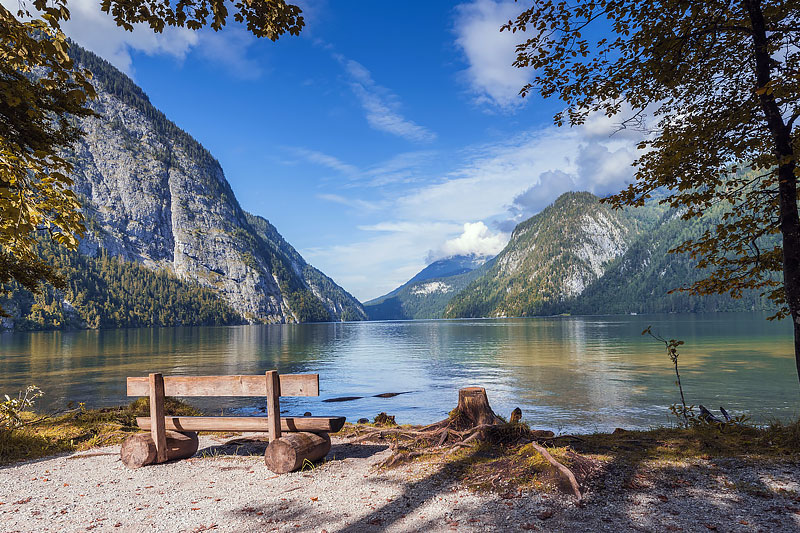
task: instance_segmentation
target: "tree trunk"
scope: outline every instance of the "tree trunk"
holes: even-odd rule
[[[150,433],[137,433],[127,438],[121,445],[120,456],[122,463],[129,468],[137,468],[157,462],[157,452],[156,445]],[[166,431],[166,452],[167,460],[173,460],[187,458],[195,454],[199,445],[198,437],[196,432],[184,432]]]
[[[306,432],[297,432],[293,433],[287,433],[270,443],[265,452],[265,464],[272,471],[278,474],[291,472],[300,469],[306,460],[311,462],[321,459],[327,455],[331,448],[330,436],[326,433],[317,434]]]
[[[467,387],[459,390],[459,394],[458,405],[451,415],[451,419],[458,428],[463,429],[484,425],[498,424],[503,422],[500,418],[495,415],[489,404],[487,395],[485,389],[481,387]]]
[[[784,287],[785,297],[793,323],[795,358],[799,381],[800,379],[800,216],[798,216],[796,166],[791,138],[791,128],[785,122],[779,106],[771,90],[767,90],[772,79],[766,25],[760,0],[743,0],[743,5],[749,16],[752,26],[757,84],[756,90],[773,142],[773,152],[777,160],[778,172],[778,188],[780,211],[780,228],[782,236]]]

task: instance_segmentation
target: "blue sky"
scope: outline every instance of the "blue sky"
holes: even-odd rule
[[[430,2],[302,2],[307,25],[300,37],[284,36],[276,43],[251,37],[242,27],[230,26],[222,32],[171,30],[157,36],[144,29],[126,34],[97,8],[97,0],[70,1],[73,18],[65,28],[70,36],[129,74],[165,114],[209,149],[220,162],[243,208],[270,220],[291,244],[310,262],[364,302],[401,285],[433,259],[456,253],[497,253],[507,241],[514,224],[534,214],[566,190],[589,190],[598,194],[614,193],[630,180],[635,138],[613,133],[615,120],[594,116],[581,128],[555,128],[550,122],[560,103],[531,96],[523,100],[516,94],[531,73],[511,67],[515,45],[523,36],[498,32],[501,24],[521,9],[521,4],[483,0],[462,3]]]

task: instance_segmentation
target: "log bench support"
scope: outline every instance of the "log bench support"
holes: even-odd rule
[[[142,466],[164,462],[157,459],[157,447],[151,433],[139,433],[126,438],[121,447],[120,456],[122,463],[129,468],[138,468]],[[163,450],[166,456],[166,461],[182,459],[191,457],[197,452],[199,445],[199,440],[196,432],[186,432],[164,431],[165,446]]]
[[[269,444],[265,453],[265,464],[275,473],[284,473],[299,469],[308,461],[316,461],[325,457],[331,448],[329,433],[339,431],[345,422],[345,417],[280,417],[280,396],[319,396],[318,374],[294,375],[280,375],[273,369],[262,376],[184,376],[164,377],[159,373],[152,373],[146,378],[128,377],[127,382],[128,396],[150,396],[150,416],[137,418],[137,425],[150,433],[140,433],[129,437],[122,443],[121,461],[130,468],[190,457],[198,450],[197,431],[267,431],[269,438]],[[174,417],[165,415],[164,404],[166,395],[173,396],[267,396],[267,417]]]
[[[165,396],[165,391],[163,375],[159,373],[149,373],[149,394],[150,418],[153,422],[151,429],[151,436],[155,446],[156,457],[155,459],[157,463],[166,462],[168,459],[166,437],[164,421],[165,409],[164,410]]]
[[[265,452],[265,465],[276,474],[282,474],[301,469],[306,461],[313,462],[325,457],[331,449],[331,437],[326,433],[317,434],[308,432],[298,432],[296,433],[288,433],[274,441],[271,441]]]

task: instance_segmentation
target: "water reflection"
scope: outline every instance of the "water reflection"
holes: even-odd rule
[[[650,324],[662,335],[686,340],[680,361],[687,400],[714,408],[721,404],[734,413],[750,410],[757,420],[794,417],[800,412],[790,326],[765,321],[762,314],[659,315],[623,317],[569,317],[526,319],[352,323],[221,327],[155,328],[97,331],[6,333],[0,336],[0,392],[11,394],[33,382],[46,391],[42,407],[61,407],[68,401],[84,401],[90,406],[111,406],[125,402],[125,377],[154,371],[185,375],[261,373],[275,367],[281,372],[320,372],[322,397],[286,400],[283,405],[292,412],[312,411],[316,414],[341,414],[353,419],[387,410],[405,422],[428,422],[443,418],[455,403],[457,388],[477,384],[487,387],[494,410],[506,416],[516,406],[522,407],[526,419],[539,427],[572,431],[646,426],[668,422],[666,406],[677,400],[673,371],[661,345],[640,334]],[[195,401],[201,407],[256,413],[261,403],[256,399],[227,398]],[[321,403],[323,398],[364,395],[364,399],[339,404]],[[376,393],[414,391],[390,399],[370,397]]]

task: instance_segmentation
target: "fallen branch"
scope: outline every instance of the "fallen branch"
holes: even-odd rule
[[[104,456],[119,456],[119,452],[113,451],[115,452],[95,452],[79,454],[74,455],[66,457],[67,460],[72,460],[85,458],[89,457]]]
[[[535,442],[531,442],[530,445],[535,449],[568,480],[575,496],[580,503],[582,497],[578,483],[572,471],[554,458],[544,447]]]

